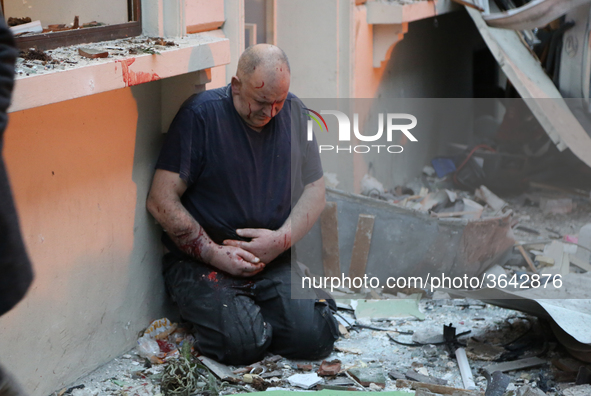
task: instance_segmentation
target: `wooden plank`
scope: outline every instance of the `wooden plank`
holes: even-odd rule
[[[43,33],[22,37],[16,38],[16,44],[19,49],[25,49],[33,47],[43,51],[63,46],[68,46],[77,44],[111,40],[115,39],[139,36],[142,32],[142,26],[140,21],[106,26],[91,27],[80,29],[57,32]]]
[[[560,151],[569,148],[579,158],[589,166],[591,166],[591,138],[584,129],[568,107],[561,94],[542,68],[538,60],[534,58],[522,42],[516,31],[489,27],[483,19],[482,14],[471,8],[466,8],[487,45],[506,75],[544,129]]]
[[[351,279],[356,278],[361,278],[365,275],[371,240],[375,218],[375,215],[359,214],[357,228],[353,246],[351,261],[349,272],[349,276]],[[351,288],[355,291],[359,291],[360,289]]]
[[[523,247],[524,246],[518,245],[517,247],[519,251],[526,261],[533,273],[537,273],[537,270],[534,264],[528,254],[529,253],[526,253]]]
[[[111,40],[119,38],[134,37],[142,34],[141,4],[141,0],[127,0],[128,8],[128,22],[119,24],[89,28],[71,30],[62,32],[56,32],[32,35],[24,37],[16,37],[16,46],[21,49],[25,49],[33,47],[43,51],[63,46],[68,46],[77,44]]]
[[[396,388],[410,388],[414,390],[421,388],[439,394],[445,395],[464,396],[468,396],[483,395],[483,393],[478,391],[472,391],[464,389],[451,387],[442,385],[431,384],[412,381],[408,380],[398,379],[396,382]]]
[[[326,205],[324,210],[321,215],[322,256],[324,271],[324,276],[333,277],[341,277],[339,248],[338,227],[337,204],[336,202],[328,202]]]
[[[505,372],[508,371],[517,370],[534,367],[540,366],[546,364],[548,361],[537,357],[532,357],[530,358],[526,358],[513,361],[492,364],[482,368],[490,373],[497,371]]]

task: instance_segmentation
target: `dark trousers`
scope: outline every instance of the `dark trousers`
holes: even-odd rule
[[[333,345],[338,336],[338,326],[327,303],[319,301],[313,290],[298,290],[299,298],[291,298],[291,282],[301,286],[301,274],[291,268],[289,256],[277,259],[268,265],[264,271],[250,278],[238,278],[215,270],[206,264],[178,257],[170,253],[164,256],[164,277],[167,290],[178,306],[183,319],[193,324],[196,340],[195,347],[204,355],[223,363],[232,365],[249,364],[262,359],[267,351],[293,359],[316,360],[327,356],[332,351]]]

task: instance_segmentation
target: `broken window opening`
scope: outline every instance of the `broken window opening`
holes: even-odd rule
[[[24,12],[17,8],[13,9],[0,0],[2,11],[7,23],[12,16],[12,22],[22,26],[23,21],[37,26],[37,31],[42,30],[38,33],[21,33],[15,32],[17,47],[23,49],[36,48],[41,51],[84,43],[89,43],[138,36],[142,33],[141,12],[141,0],[127,0],[125,5],[119,7],[121,11],[110,20],[100,21],[96,20],[87,21],[74,15],[71,22],[62,19],[56,20],[57,16],[53,15],[47,19],[49,23],[44,22],[40,17],[33,15],[29,23],[27,15],[11,15],[15,12]],[[26,0],[23,5],[27,4]]]

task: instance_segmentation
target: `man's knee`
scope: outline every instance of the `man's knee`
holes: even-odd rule
[[[215,359],[220,362],[233,365],[249,364],[263,359],[266,351],[271,343],[273,330],[271,325],[264,320],[258,308],[245,296],[237,296],[234,303],[225,307],[220,326],[217,330],[205,327],[197,326],[196,336],[197,340],[196,345],[200,352]]]
[[[338,338],[338,325],[326,303],[315,302],[312,318],[308,318],[308,320],[303,320],[303,315],[293,322],[292,336],[290,340],[283,338],[280,340],[275,340],[273,352],[288,358],[314,360],[326,357],[332,352],[334,343]]]
[[[242,331],[234,331],[227,336],[218,356],[218,361],[225,364],[236,365],[250,364],[262,360],[271,342],[271,326],[266,323],[262,326],[254,325],[247,329],[248,324],[244,323],[243,329],[236,329]]]

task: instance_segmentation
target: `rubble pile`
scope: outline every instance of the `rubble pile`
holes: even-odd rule
[[[186,394],[221,395],[259,391],[296,390],[370,391],[378,392],[404,391],[422,394],[500,395],[577,395],[587,389],[591,372],[586,364],[570,357],[552,335],[546,322],[527,315],[468,299],[447,299],[445,293],[437,292],[433,299],[416,296],[384,296],[378,303],[388,307],[390,314],[367,314],[365,303],[377,303],[368,300],[340,300],[335,316],[341,323],[341,338],[336,342],[334,352],[322,361],[294,361],[272,354],[261,362],[239,367],[226,366],[192,352],[184,332],[185,326],[177,326],[163,319],[157,322],[163,330],[158,334],[178,347],[173,353],[167,348],[161,349],[159,360],[147,358],[145,349],[140,346],[54,395],[70,394],[77,396],[118,395],[175,395]],[[465,351],[465,359],[473,385],[466,387],[466,374],[460,371],[458,350]],[[399,310],[400,301],[412,302],[413,309]],[[150,334],[156,326],[152,326],[143,335]],[[498,393],[487,393],[496,389]]]

